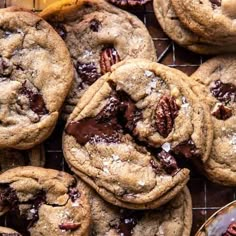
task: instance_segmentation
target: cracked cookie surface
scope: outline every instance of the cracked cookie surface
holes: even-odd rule
[[[208,177],[214,182],[226,185],[236,185],[236,163],[235,159],[236,155],[236,81],[235,77],[236,65],[236,57],[233,55],[224,55],[209,60],[200,66],[198,70],[191,76],[198,83],[193,85],[193,90],[199,94],[199,91],[202,91],[202,100],[210,107],[213,125],[214,136],[213,140],[212,149],[208,161],[201,166]]]
[[[162,207],[156,210],[140,211],[130,210],[113,206],[103,200],[95,193],[92,194],[91,199],[92,224],[91,235],[102,236],[106,235],[119,236],[121,235],[126,236],[141,236],[139,235],[148,236],[159,236],[163,235],[174,236],[189,236],[190,234],[192,222],[192,207],[191,196],[188,189],[184,188],[175,198]]]
[[[41,144],[39,145],[34,147],[34,148],[24,151],[12,149],[0,149],[0,172],[3,172],[7,170],[15,167],[28,165],[31,166],[36,166],[43,167],[45,163],[45,153],[44,146],[45,145]]]
[[[220,46],[215,44],[215,40],[206,39],[197,34],[193,32],[180,21],[173,8],[171,0],[153,0],[153,6],[155,14],[162,28],[169,37],[180,45],[194,52],[204,54],[216,54],[226,52],[231,52],[236,50],[236,45],[224,45]]]
[[[59,110],[68,92],[72,82],[73,76],[73,69],[68,51],[64,43],[51,26],[45,21],[32,13],[15,8],[0,9],[0,95],[0,148],[6,148],[29,149],[42,141],[49,136],[57,120]]]
[[[188,178],[189,170],[179,168],[176,158],[198,158],[207,159],[212,140],[211,123],[203,122],[205,109],[197,100],[193,93],[185,82],[187,76],[178,71],[159,64],[144,60],[137,59],[119,63],[113,67],[112,71],[101,78],[86,92],[69,118],[63,139],[63,150],[67,161],[72,170],[88,183],[104,198],[111,203],[124,207],[136,209],[143,208],[154,208],[161,205],[168,199],[172,198],[185,184]],[[97,86],[101,89],[96,90]],[[176,187],[180,189],[175,191]]]
[[[5,172],[0,175],[0,215],[5,214],[8,220],[8,223],[11,228],[15,228],[24,235],[43,235],[47,236],[62,235],[88,235],[90,220],[90,210],[88,190],[85,184],[66,173],[55,170],[41,168],[39,167],[18,167]]]
[[[193,32],[200,36],[215,42],[219,45],[223,46],[228,44],[233,45],[235,41],[236,35],[236,27],[234,21],[236,14],[236,2],[233,0],[203,0],[199,1],[193,0],[171,0],[175,11],[177,15],[180,19],[183,24]]]
[[[117,8],[102,0],[84,0],[80,1],[68,0],[64,0],[50,6],[41,13],[42,17],[52,24],[64,40],[69,50],[74,63],[75,73],[75,80],[69,95],[66,101],[64,112],[65,118],[70,114],[81,96],[88,88],[92,84],[101,76],[110,70],[111,66],[121,60],[133,58],[144,58],[156,61],[156,51],[152,39],[143,23],[135,16],[127,12]]]

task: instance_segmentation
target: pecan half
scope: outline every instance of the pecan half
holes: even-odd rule
[[[217,118],[217,119],[222,120],[226,120],[232,116],[232,111],[231,109],[227,107],[222,104],[217,104],[215,109],[213,110],[211,114]]]
[[[175,118],[178,116],[178,112],[180,108],[176,103],[174,97],[167,95],[163,95],[157,104],[156,113],[155,120],[156,118],[155,124],[156,122],[156,128],[160,135],[164,137],[165,138],[168,136],[171,131],[173,127]]]
[[[100,63],[101,73],[104,74],[111,71],[111,66],[119,62],[120,61],[120,57],[116,49],[112,47],[108,47],[108,48],[103,49],[100,55]]]

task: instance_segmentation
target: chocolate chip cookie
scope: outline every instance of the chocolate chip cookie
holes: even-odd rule
[[[187,158],[198,158],[206,161],[210,151],[212,139],[211,123],[204,120],[204,114],[207,112],[186,83],[188,77],[181,72],[147,60],[134,59],[112,66],[112,72],[105,75],[96,82],[84,95],[69,118],[63,139],[63,146],[65,157],[71,169],[94,188],[106,200],[118,206],[137,209],[144,208],[154,208],[161,205],[169,199],[180,191],[187,181],[189,170],[179,167],[176,158],[182,159]]]
[[[9,227],[16,229],[25,236],[28,235],[43,235],[47,236],[64,235],[79,235],[83,236],[88,234],[90,222],[90,208],[88,190],[85,184],[66,173],[55,170],[41,168],[39,167],[17,167],[0,174],[0,215],[6,214],[7,223]]]
[[[143,23],[135,16],[129,13],[115,7],[103,0],[83,0],[79,1],[69,0],[64,0],[50,6],[41,13],[42,17],[52,24],[64,40],[68,47],[74,64],[75,76],[74,84],[66,101],[64,112],[66,117],[71,113],[78,101],[78,100],[87,89],[91,85],[101,76],[109,71],[112,65],[122,60],[132,58],[145,58],[156,61],[156,51],[152,39]]]
[[[130,210],[113,206],[101,199],[97,194],[93,194],[91,199],[92,225],[92,230],[91,235],[102,236],[106,235],[121,236],[119,235],[128,236],[154,236],[158,235],[177,236],[189,236],[190,234],[192,222],[192,209],[191,196],[187,188],[184,188],[177,196],[164,206],[155,210],[141,211]]]
[[[21,234],[20,234],[14,230],[6,227],[1,227],[0,225],[0,235],[3,236],[21,236]]]
[[[201,167],[209,178],[213,181],[225,185],[236,185],[236,111],[236,81],[235,77],[236,67],[236,57],[233,55],[224,55],[211,59],[203,64],[199,68],[192,76],[198,83],[193,85],[193,89],[202,99],[210,108],[213,124],[214,135],[211,153],[210,152],[210,157],[206,163]],[[200,96],[199,91],[200,91],[204,94]]]
[[[153,0],[153,6],[155,14],[162,28],[169,37],[174,41],[180,45],[196,53],[205,54],[216,54],[225,52],[229,52],[236,51],[236,47],[235,44],[231,45],[216,45],[214,40],[206,39],[199,35],[193,32],[180,21],[173,8],[171,0]]]
[[[236,13],[236,5],[234,0],[203,0],[199,1],[193,0],[171,0],[175,11],[181,22],[187,26],[190,30],[198,35],[203,37],[209,40],[214,41],[221,45],[231,44],[231,45],[235,44],[236,34],[236,28],[234,20]]]
[[[0,149],[0,172],[3,172],[11,168],[13,168],[19,166],[24,166],[26,165],[43,167],[45,163],[45,154],[44,145],[42,144],[26,151],[22,151],[13,149]]]
[[[57,120],[59,111],[70,88],[73,78],[73,69],[69,53],[63,41],[49,24],[41,18],[30,12],[25,12],[20,9],[12,8],[0,9],[0,102],[0,148],[7,148],[28,149],[40,143],[49,136]]]

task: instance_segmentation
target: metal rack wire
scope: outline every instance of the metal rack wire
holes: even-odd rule
[[[138,16],[144,23],[147,27],[153,39],[157,52],[158,62],[165,64],[183,71],[189,75],[197,69],[199,65],[207,59],[207,58],[198,55],[181,48],[170,40],[163,32],[156,19],[153,10],[152,3],[148,3],[146,6],[138,8],[134,10],[132,8],[131,12]],[[197,172],[195,168],[189,162],[189,167],[191,170],[191,178],[188,184],[192,195],[193,203],[193,221],[192,236],[195,232],[208,217],[224,205],[236,199],[236,189],[234,188],[225,187],[214,184],[207,180]],[[55,130],[49,139],[45,142],[46,150],[46,163],[45,167],[49,168],[53,168],[61,170],[70,171],[63,159],[63,155],[61,147],[61,136],[64,124],[60,120]],[[32,10],[37,12],[41,10],[37,8],[39,0],[32,0]],[[5,7],[10,6],[11,0],[0,0],[0,7]],[[23,1],[18,1],[20,5]]]

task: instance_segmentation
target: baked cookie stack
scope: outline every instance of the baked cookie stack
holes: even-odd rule
[[[167,149],[175,150],[185,156],[199,156],[205,160],[209,147],[203,145],[198,136],[203,132],[210,136],[208,124],[204,123],[203,106],[197,105],[195,95],[188,87],[184,88],[186,79],[184,74],[156,64],[156,52],[152,39],[144,25],[138,18],[103,1],[88,0],[90,1],[62,1],[49,7],[40,13],[41,17],[19,8],[8,8],[0,10],[1,56],[0,78],[2,95],[0,99],[0,145],[1,149],[0,200],[0,215],[4,215],[9,228],[1,228],[1,233],[11,235],[108,235],[189,235],[192,221],[191,197],[186,185],[189,178],[189,170],[179,166],[175,158]],[[56,123],[64,101],[65,105],[62,111],[62,118],[68,119],[63,140],[63,147],[67,162],[77,177],[60,171],[36,167],[44,164],[43,142],[51,133]],[[174,128],[175,118],[179,126],[188,112],[187,124],[178,131]],[[189,145],[189,152],[182,153],[182,146]]]
[[[194,52],[202,54],[216,54],[236,51],[235,41],[236,39],[236,27],[234,22],[236,14],[236,2],[232,0],[203,0],[199,1],[193,0],[154,0],[153,5],[155,14],[162,28],[169,37],[177,43],[184,47],[185,47]]]
[[[192,207],[191,196],[186,185],[190,177],[190,171],[185,163],[191,159],[212,181],[227,185],[236,185],[234,168],[236,127],[235,116],[236,86],[233,74],[236,69],[236,59],[235,55],[221,56],[207,61],[190,77],[178,70],[157,63],[155,47],[147,29],[137,17],[102,0],[62,0],[48,7],[37,15],[19,8],[8,8],[0,10],[0,116],[0,214],[5,216],[8,228],[0,227],[0,234],[14,235],[51,236],[59,235],[94,236],[114,235],[121,236],[190,236],[192,221]],[[234,10],[227,8],[228,1],[204,1],[195,15],[196,1],[154,0],[155,11],[160,22],[174,40],[194,51],[206,53],[217,53],[234,49],[234,28],[231,19]],[[43,142],[52,132],[60,116],[65,123],[62,139],[62,147],[65,159],[73,175],[61,171],[43,168],[45,159]],[[119,5],[141,5],[147,1],[123,0],[114,2]],[[204,25],[200,19],[205,10],[209,13],[206,20],[212,22]],[[176,16],[181,15],[180,20],[176,20]],[[226,26],[225,31],[217,34]]]

